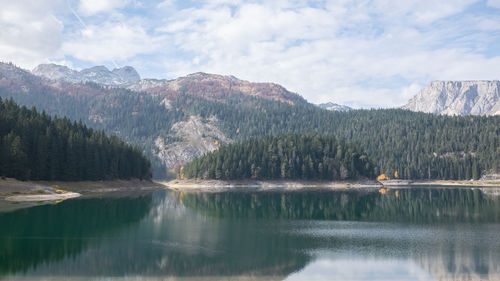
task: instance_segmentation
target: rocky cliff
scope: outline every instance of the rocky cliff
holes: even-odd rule
[[[155,148],[152,152],[163,162],[168,169],[172,169],[177,163],[181,165],[195,158],[217,149],[222,145],[227,145],[233,141],[225,136],[218,127],[218,120],[214,115],[210,118],[204,119],[199,116],[190,116],[188,120],[175,123],[171,129],[171,133],[167,138],[157,137],[155,141]],[[177,141],[169,143],[164,139],[173,139]]]
[[[65,66],[54,64],[41,64],[31,71],[33,74],[52,80],[74,82],[91,82],[111,86],[118,86],[135,82],[140,80],[140,76],[134,68],[130,66],[126,66],[121,68],[116,68],[111,71],[104,66],[96,66],[78,71],[69,68]]]
[[[500,115],[500,81],[496,80],[494,81],[435,81],[430,83],[407,103],[403,108],[414,111],[418,111],[437,114],[454,115]]]

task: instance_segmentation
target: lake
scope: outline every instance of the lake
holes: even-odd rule
[[[494,188],[413,187],[396,189],[292,192],[257,192],[183,193],[164,191],[125,194],[111,193],[98,198],[81,198],[0,213],[0,280],[460,280],[500,280],[500,193]]]

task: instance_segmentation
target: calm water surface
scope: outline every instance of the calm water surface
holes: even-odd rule
[[[163,191],[122,196],[110,195],[103,198],[84,198],[69,200],[53,205],[44,205],[0,213],[0,280],[262,280],[500,280],[500,194],[493,189],[483,189],[424,187],[407,189],[376,191],[340,191],[235,193],[231,192],[212,194],[178,193]]]

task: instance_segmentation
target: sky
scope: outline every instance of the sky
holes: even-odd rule
[[[9,62],[30,70],[41,63],[57,63],[80,69],[102,64],[110,69],[127,65],[135,67],[143,78],[172,79],[199,71],[233,76],[255,82],[275,82],[315,103],[333,102],[360,108],[401,106],[428,83],[434,80],[500,80],[500,0],[363,0],[257,1],[229,0],[163,0],[151,1],[129,0],[0,0],[0,61]]]

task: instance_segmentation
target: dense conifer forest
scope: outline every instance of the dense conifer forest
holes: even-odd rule
[[[311,133],[328,134],[361,147],[375,164],[375,173],[393,175],[397,170],[399,178],[412,179],[477,179],[484,173],[500,170],[500,116],[442,116],[397,109],[357,110],[346,112],[333,112],[321,109],[311,104],[299,104],[293,105],[247,97],[229,97],[224,104],[210,101],[195,101],[188,97],[182,97],[179,105],[186,104],[186,113],[199,114],[203,117],[214,115],[219,119],[223,129],[229,137],[239,140],[254,136],[275,135],[291,133]]]
[[[374,176],[373,167],[366,154],[356,147],[337,140],[330,136],[290,134],[276,137],[270,136],[259,138],[252,138],[248,140],[226,146],[197,159],[181,167],[180,176],[190,178],[217,179],[303,179],[340,180]]]
[[[31,109],[20,107],[12,100],[3,101],[0,97],[0,175],[25,180],[84,180],[123,179],[134,178],[147,179],[151,178],[150,163],[143,155],[139,148],[130,146],[114,136],[108,137],[101,131],[94,131],[81,123],[72,123],[68,118],[52,118],[43,112],[39,114],[35,108]]]

